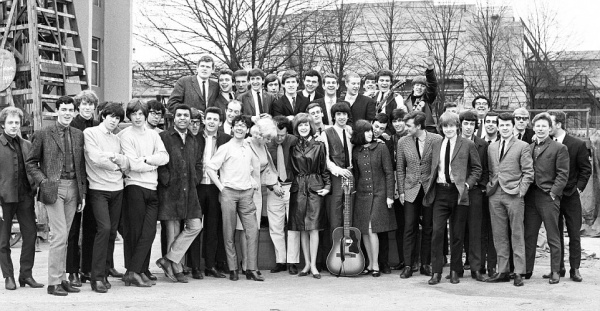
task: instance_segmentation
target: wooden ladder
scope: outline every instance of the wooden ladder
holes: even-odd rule
[[[0,46],[14,53],[17,65],[17,73],[10,91],[0,92],[0,97],[8,97],[12,94],[15,106],[22,108],[26,111],[33,128],[23,129],[31,131],[42,128],[42,119],[51,119],[55,118],[54,103],[60,96],[76,93],[87,88],[89,83],[76,18],[74,6],[74,0],[0,0]]]

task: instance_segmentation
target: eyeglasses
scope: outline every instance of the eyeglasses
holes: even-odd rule
[[[162,117],[162,113],[161,112],[157,112],[157,111],[152,110],[148,112],[150,113],[149,114],[153,116],[154,117]]]
[[[191,121],[191,125],[195,126],[199,126],[201,123],[201,121]]]
[[[515,116],[515,120],[518,121],[525,121],[529,120],[529,117],[527,117]]]
[[[475,102],[475,106],[488,106],[488,103],[486,102]]]

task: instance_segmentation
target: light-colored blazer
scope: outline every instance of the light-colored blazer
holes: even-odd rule
[[[533,180],[534,176],[533,162],[529,144],[520,140],[513,136],[505,145],[505,153],[502,159],[499,159],[500,146],[501,140],[492,143],[488,148],[488,157],[489,179],[487,186],[487,195],[490,196],[496,192],[499,186],[507,193],[512,194],[517,194],[524,196]]]
[[[420,160],[416,148],[415,139],[412,135],[403,137],[398,141],[397,152],[397,180],[398,194],[404,194],[406,201],[413,203],[418,195],[421,186],[423,186],[425,194],[429,191],[429,181],[431,169],[432,157],[432,145],[442,140],[441,136],[437,134],[428,132],[426,136],[423,153]]]

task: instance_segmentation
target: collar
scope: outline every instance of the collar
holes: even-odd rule
[[[310,97],[313,93],[314,94],[314,92],[312,93],[308,93],[306,89],[305,88],[302,92],[302,95],[305,97],[310,99]]]
[[[208,82],[208,79],[203,79],[197,74],[196,76],[199,84],[202,84],[202,82]]]
[[[345,97],[345,99],[351,99],[353,101],[357,98],[358,94],[354,95],[350,95],[348,92]]]
[[[66,131],[68,130],[70,126],[65,126],[60,123],[57,120],[56,125],[57,125],[57,129],[62,131]]]
[[[332,97],[330,97],[327,95],[324,96],[324,100],[325,102],[329,102],[333,101],[335,103],[337,101],[337,97],[335,95]]]
[[[506,139],[505,139],[501,137],[498,139],[496,139],[500,141],[500,145],[503,141],[508,142],[512,139],[514,135],[511,135],[511,136]]]
[[[562,134],[560,135],[554,136],[555,139],[560,142],[563,142],[565,137],[566,137],[566,131],[562,131]]]
[[[292,96],[291,96],[286,93],[285,95],[288,99],[290,103],[293,103],[296,94],[295,94]]]
[[[110,135],[114,133],[113,132],[108,130],[104,124],[102,123],[101,122],[98,126],[102,131],[103,135],[104,134]]]
[[[16,135],[13,137],[9,135],[5,132],[4,131],[3,135],[8,142],[17,143],[19,143],[19,135]]]
[[[454,137],[449,139],[446,136],[445,138],[448,142],[449,140],[451,144],[457,143],[456,142],[458,138],[458,137],[456,134]]]
[[[176,134],[183,135],[187,135],[188,133],[188,129],[185,130],[185,132],[181,132],[177,130],[173,125],[169,130],[170,132],[171,130],[171,135]]]
[[[539,145],[543,145],[550,139],[548,135],[547,137],[540,141],[536,136],[536,146]]]
[[[427,136],[427,131],[423,131],[423,135],[420,136],[422,137],[417,136],[417,138],[420,139],[418,140],[422,142],[426,140]]]
[[[208,138],[210,137],[214,139],[217,137],[218,132],[216,132],[212,135],[209,135],[207,131],[205,129],[203,132],[203,136],[204,138]]]

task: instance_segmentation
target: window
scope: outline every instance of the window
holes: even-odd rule
[[[102,0],[93,0],[93,5],[99,7],[101,7]]]
[[[100,39],[95,37],[92,38],[91,63],[91,82],[92,86],[99,86],[100,74],[100,65],[99,67],[100,59]]]

